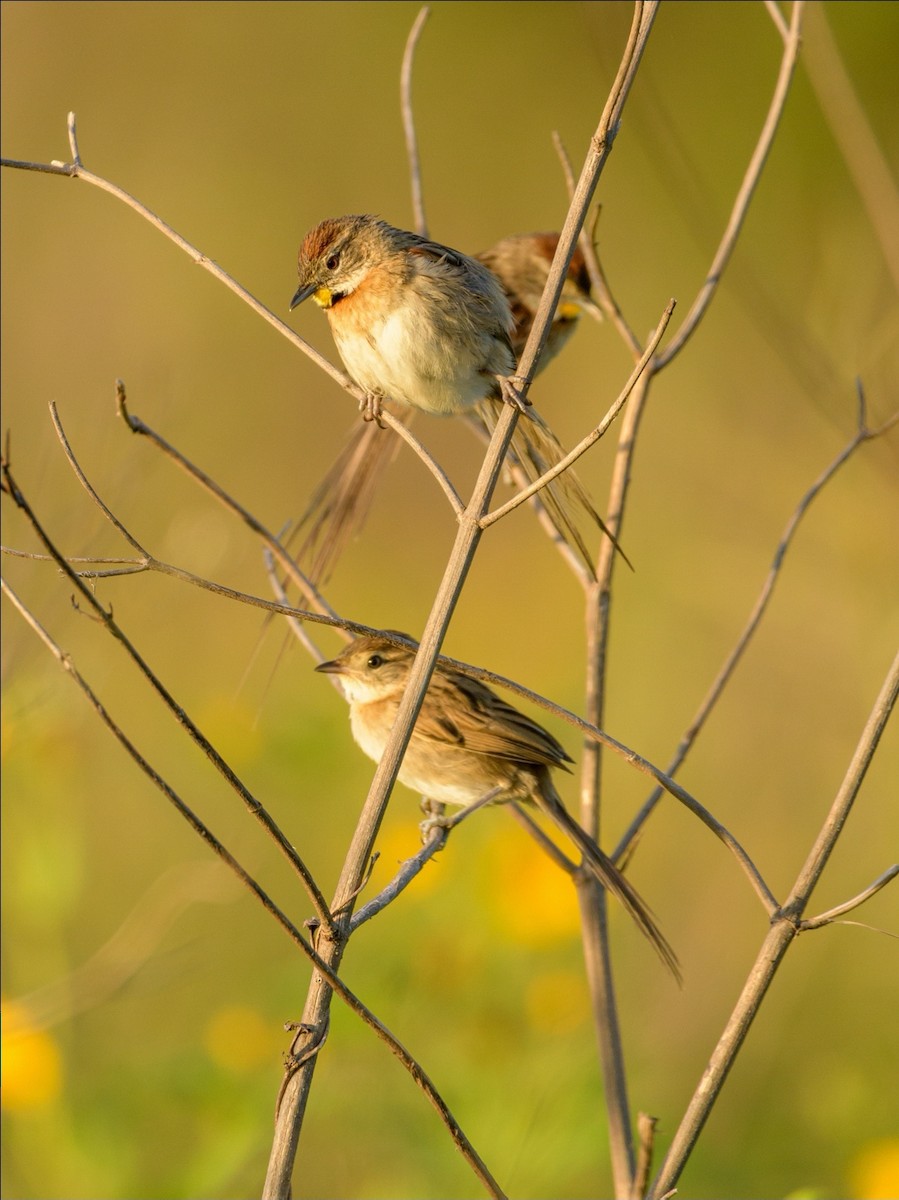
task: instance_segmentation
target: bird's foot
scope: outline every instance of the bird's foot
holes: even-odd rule
[[[365,422],[375,421],[380,428],[385,427],[382,417],[382,397],[376,393],[367,393],[359,400],[359,409]]]
[[[523,413],[532,405],[529,398],[522,395],[518,389],[527,382],[523,378],[516,376],[507,376],[497,375],[496,378],[500,388],[502,399]]]
[[[431,832],[436,829],[445,829],[451,822],[451,818],[445,817],[445,804],[431,800],[427,797],[422,797],[420,806],[425,818],[419,825],[422,843],[427,844],[431,839]]]

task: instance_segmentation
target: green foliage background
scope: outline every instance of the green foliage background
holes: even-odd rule
[[[3,1194],[12,1197],[233,1197],[259,1194],[287,1020],[298,1018],[309,972],[264,914],[210,865],[208,854],[115,745],[29,630],[4,612],[4,991],[11,1017],[35,1030],[4,1121]],[[873,425],[896,409],[899,316],[884,253],[801,65],[773,152],[719,296],[688,351],[660,378],[642,429],[624,542],[638,570],[617,576],[608,731],[663,765],[749,612],[789,513],[854,430],[856,376],[865,382]],[[70,476],[46,411],[55,399],[77,455],[103,499],[156,556],[251,592],[268,593],[257,543],[114,418],[114,379],[126,380],[131,408],[275,529],[298,514],[356,418],[349,398],[215,281],[125,207],[77,181],[3,172],[3,403],[17,477],[58,546],[75,555],[128,553]],[[300,236],[324,216],[371,210],[402,226],[412,222],[398,102],[399,64],[417,3],[15,3],[3,4],[3,154],[16,159],[66,159],[65,113],[76,110],[85,165],[130,190],[285,318]],[[572,898],[506,815],[495,810],[466,825],[418,885],[355,941],[345,977],[425,1065],[497,1177],[518,1197],[594,1197],[609,1186],[602,1109]],[[791,884],[830,803],[897,643],[897,434],[860,451],[809,513],[768,618],[683,774],[683,782],[735,832],[779,894]],[[867,929],[844,924],[799,940],[780,974],[682,1182],[691,1196],[879,1196],[895,1144],[896,942]],[[625,3],[434,3],[417,58],[415,98],[431,233],[472,252],[511,232],[558,228],[567,207],[551,131],[580,163],[615,71],[632,12]],[[664,3],[601,188],[600,254],[634,329],[648,332],[672,295],[681,319],[705,274],[770,98],[781,46],[761,3]],[[260,616],[157,576],[98,582],[97,588],[163,680],[286,829],[329,893],[372,770],[351,744],[342,703],[274,628],[260,641]],[[648,828],[631,871],[680,953],[687,982],[680,993],[615,914],[632,1104],[658,1115],[663,1149],[705,1064],[766,928],[764,916],[733,862],[704,830],[667,800]],[[382,1047],[337,1004],[303,1139],[294,1193],[300,1197],[474,1196],[479,1190],[421,1097]],[[497,669],[578,710],[582,694],[581,597],[527,512],[521,512],[486,538],[446,645],[450,654]],[[46,564],[7,559],[3,569],[143,751],[298,921],[309,909],[278,856],[97,626],[72,609],[68,588]],[[347,617],[419,633],[452,541],[453,521],[430,478],[403,452],[362,535],[337,570],[328,597]],[[832,3],[809,9],[805,46],[814,55],[827,17],[876,140],[896,168],[896,4]],[[813,905],[818,912],[860,891],[896,858],[897,733],[890,730]],[[537,404],[569,443],[605,410],[630,368],[612,328],[588,325],[532,391]],[[474,478],[479,454],[465,430],[421,419],[416,427],[462,488]],[[387,819],[376,883],[417,846],[415,799],[399,788]],[[612,841],[646,794],[639,776],[608,762],[607,839]],[[78,972],[125,922],[123,970]],[[897,931],[897,891],[887,889],[853,918]],[[326,323],[313,308],[295,314],[295,327],[333,359]],[[607,444],[583,468],[594,495],[603,497],[613,451]],[[34,549],[34,537],[4,502],[4,543]],[[572,731],[552,726],[575,754]]]

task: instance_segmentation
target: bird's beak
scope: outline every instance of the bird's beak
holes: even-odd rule
[[[290,303],[289,309],[292,311],[307,299],[314,294],[317,289],[317,284],[313,284],[301,285],[295,293]]]
[[[329,660],[319,664],[314,668],[317,672],[329,674],[342,674],[344,671],[344,665],[338,660]]]

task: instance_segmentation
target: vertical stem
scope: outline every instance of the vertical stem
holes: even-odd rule
[[[785,904],[773,921],[745,985],[685,1113],[651,1192],[652,1200],[659,1200],[674,1188],[710,1113],[777,969],[792,941],[799,932],[798,925],[805,907],[842,830],[899,694],[899,659],[896,655],[823,826]]]
[[[390,738],[377,768],[338,886],[332,909],[342,914],[333,935],[322,929],[318,951],[334,970],[341,960],[355,896],[361,885],[373,845],[450,619],[482,533],[480,521],[486,513],[518,415],[513,406],[503,406],[470,502],[460,517],[460,525],[453,551],[427,622]],[[548,332],[578,235],[616,134],[622,110],[640,62],[659,0],[637,0],[630,34],[619,71],[581,171],[534,324],[518,366],[518,376],[529,380]],[[289,1200],[291,1172],[316,1058],[314,1052],[286,1079],[276,1118],[276,1128],[263,1200]],[[304,1012],[303,1026],[293,1047],[294,1055],[301,1058],[305,1047],[320,1044],[326,1030],[332,990],[323,978],[313,975]],[[617,1188],[621,1196],[629,1195],[632,1166],[625,1188]],[[626,1122],[627,1104],[616,1103]]]
[[[605,1092],[610,1160],[616,1197],[628,1196],[636,1167],[621,1032],[614,990],[607,922],[607,899],[605,891],[593,877],[585,875],[577,883],[585,964]]]
[[[582,917],[582,936],[586,967],[604,1082],[612,1171],[616,1198],[623,1200],[631,1195],[636,1165],[620,1029],[608,941],[605,892],[595,885],[589,889],[596,909],[595,916],[588,911],[586,884],[578,888]],[[601,547],[596,579],[587,590],[585,619],[587,648],[586,707],[585,718],[592,724],[603,727],[611,612],[611,581],[617,558],[612,543],[605,538]],[[622,424],[610,490],[610,504],[606,520],[615,537],[620,537],[621,521],[629,481],[637,428],[646,402],[650,378],[649,371],[642,376],[631,397]],[[598,842],[600,835],[602,745],[592,739],[585,739],[581,776],[581,820]]]
[[[506,404],[501,413],[471,499],[462,516],[456,539],[442,582],[429,615],[391,735],[375,774],[336,889],[331,911],[341,913],[333,936],[322,926],[316,950],[334,971],[338,969],[344,952],[354,900],[362,884],[383,815],[451,617],[481,537],[480,518],[486,513],[518,415],[517,410]],[[314,972],[308,991],[301,1027],[290,1053],[303,1062],[286,1080],[278,1106],[275,1133],[262,1200],[290,1200],[292,1170],[318,1052],[327,1029],[332,990],[324,977]]]

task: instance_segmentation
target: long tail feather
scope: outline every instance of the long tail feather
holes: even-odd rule
[[[592,574],[596,566],[576,521],[577,512],[586,514],[612,543],[615,549],[633,570],[632,564],[616,538],[598,513],[589,495],[572,467],[538,492],[538,498],[548,513],[558,533],[579,555]],[[530,409],[518,420],[511,444],[511,452],[529,482],[533,482],[562,459],[566,451],[550,428],[535,410]],[[478,414],[491,433],[502,407],[502,401],[490,399],[478,405]]]
[[[345,546],[359,533],[370,511],[373,495],[383,474],[399,449],[401,439],[389,428],[382,428],[375,422],[358,421],[335,461],[317,487],[290,540],[305,529],[307,534],[295,555],[315,584],[324,583],[329,577]],[[410,413],[404,419],[412,419]]]
[[[648,907],[632,885],[612,861],[568,812],[554,788],[547,772],[536,800],[561,831],[571,838],[581,851],[587,864],[601,884],[621,902],[640,930],[649,940],[660,957],[677,981],[681,983],[681,975],[676,954],[658,927]]]

